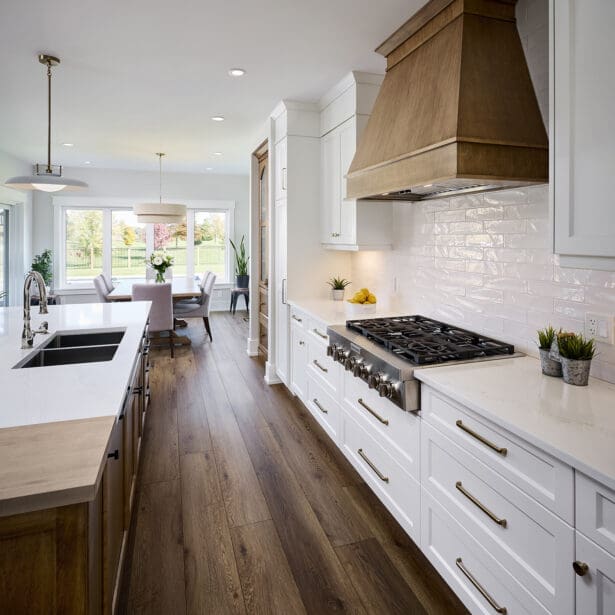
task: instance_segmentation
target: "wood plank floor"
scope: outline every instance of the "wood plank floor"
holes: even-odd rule
[[[213,344],[206,338],[203,323],[193,318],[186,330],[194,345],[176,349],[175,360],[165,348],[153,350],[151,376],[152,398],[145,434],[131,538],[128,546],[119,603],[119,613],[212,615],[238,613],[277,615],[344,613],[418,615],[467,613],[463,606],[298,400],[281,385],[267,386],[263,381],[263,361],[246,355],[247,325],[244,312],[211,314]]]

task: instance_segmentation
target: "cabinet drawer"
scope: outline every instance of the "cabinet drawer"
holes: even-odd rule
[[[548,609],[561,615],[573,613],[573,588],[570,565],[574,552],[574,530],[559,518],[474,457],[455,444],[430,425],[426,424],[422,428],[421,452],[422,486],[511,574]]]
[[[297,326],[303,329],[307,327],[308,320],[305,314],[291,305],[290,314],[290,321],[292,326]]]
[[[308,326],[308,330],[312,340],[316,341],[321,345],[325,347],[329,344],[329,338],[327,334],[327,325],[319,321],[313,319],[309,319]]]
[[[317,378],[310,374],[308,378],[307,389],[307,400],[306,405],[312,414],[330,436],[333,440],[337,442],[339,429],[340,413],[339,405]]]
[[[495,615],[497,608],[505,608],[508,615],[526,614],[531,615],[546,615],[550,612],[538,601],[526,591],[522,585],[504,570],[494,558],[475,541],[427,491],[423,489],[422,498],[421,531],[421,543],[423,552],[473,614]]]
[[[337,397],[340,386],[341,370],[341,366],[337,363],[333,361],[331,357],[327,356],[326,347],[310,339],[308,343],[308,371],[315,376],[317,380],[326,386],[331,394]]]
[[[572,468],[510,433],[479,416],[429,387],[421,385],[421,406],[423,419],[434,426],[484,463],[499,473],[524,492],[530,495],[571,524],[573,523],[573,509],[574,477]]]
[[[419,521],[420,517],[420,485],[408,472],[406,466],[393,457],[346,411],[342,409],[342,450],[366,482],[415,542],[419,545],[420,537]]]
[[[576,471],[575,476],[576,498],[576,529],[590,538],[610,553],[615,556],[615,492],[595,481]]]
[[[405,412],[386,398],[381,398],[375,390],[369,389],[366,383],[359,379],[354,377],[351,372],[343,371],[343,377],[344,385],[343,406],[347,412],[355,418],[369,430],[371,435],[393,454],[405,458],[404,465],[415,479],[419,481],[420,419],[417,414]]]
[[[576,575],[576,615],[610,615],[615,613],[615,558],[610,554],[578,532],[576,532],[576,561],[587,566],[586,572],[581,576]]]

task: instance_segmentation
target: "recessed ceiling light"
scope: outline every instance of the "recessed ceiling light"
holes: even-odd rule
[[[74,147],[74,144],[73,143],[69,143],[68,142],[61,144],[65,147]]]
[[[387,192],[384,192],[383,191],[382,196],[387,196],[391,193]]]
[[[228,72],[229,75],[235,77],[241,77],[241,76],[245,75],[246,71],[244,69],[240,68],[231,68]]]
[[[221,122],[225,120],[224,116],[213,116],[212,115],[211,120],[217,122]]]
[[[208,167],[204,170],[208,172],[213,171],[213,167]]]
[[[212,153],[214,154],[212,155],[217,156],[221,156],[222,154],[222,152],[217,151]]]
[[[84,164],[89,165],[91,164],[91,161],[85,161]]]
[[[425,188],[429,188],[433,186],[433,184],[427,184],[423,186]]]

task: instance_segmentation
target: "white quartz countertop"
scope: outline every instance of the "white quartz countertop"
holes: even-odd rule
[[[123,403],[149,313],[150,302],[126,303],[85,304],[49,306],[49,315],[40,315],[37,308],[32,308],[32,329],[38,328],[42,320],[49,322],[49,335],[36,335],[34,349],[21,350],[22,308],[1,308],[0,314],[0,517],[91,500],[95,497],[101,479],[109,438]],[[72,331],[124,330],[125,333],[112,360],[104,362],[18,369],[12,367],[38,347],[44,345],[54,333]]]
[[[315,319],[320,321],[328,326],[335,325],[345,324],[347,320],[388,317],[408,314],[395,309],[386,308],[382,305],[376,304],[376,311],[371,313],[364,313],[352,312],[346,300],[342,301],[337,301],[321,299],[301,299],[299,300],[289,300],[288,303]]]
[[[579,387],[565,384],[562,379],[542,375],[539,360],[527,357],[418,369],[414,373],[419,380],[450,397],[458,402],[615,490],[615,385],[592,378],[588,387]]]
[[[49,306],[49,314],[39,315],[37,306],[32,308],[32,330],[37,329],[44,319],[49,323],[49,335],[35,335],[33,350],[20,349],[23,321],[22,308],[0,308],[0,429],[10,427],[115,415],[119,412],[150,309],[150,302],[124,302]],[[18,369],[12,368],[36,348],[45,344],[55,332],[78,331],[94,331],[125,328],[125,334],[112,360],[103,362]]]

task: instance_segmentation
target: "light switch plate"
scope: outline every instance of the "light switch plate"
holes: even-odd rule
[[[608,315],[588,312],[585,316],[585,330],[584,332],[586,337],[595,339],[597,341],[608,344],[613,344],[614,342],[613,335],[615,322],[615,317]]]

